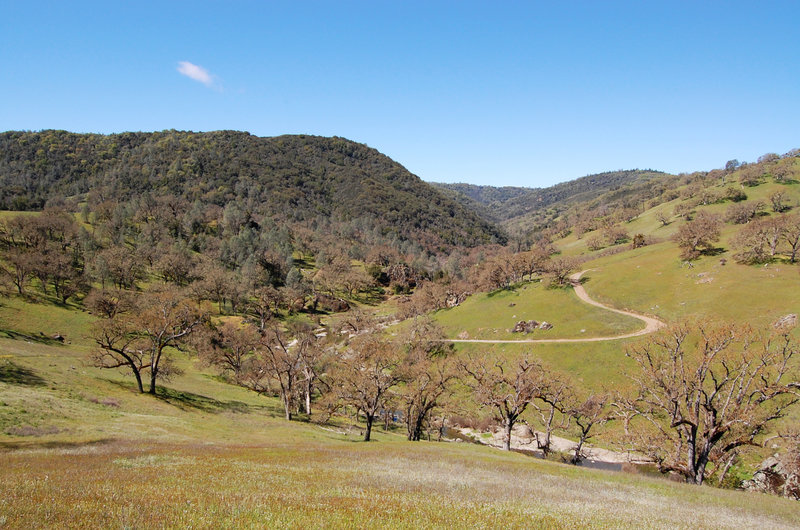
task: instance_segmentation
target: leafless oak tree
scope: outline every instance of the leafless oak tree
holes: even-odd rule
[[[638,394],[632,398],[618,400],[616,406],[637,417],[630,425],[634,447],[651,457],[662,472],[679,472],[689,483],[702,484],[709,462],[722,460],[734,450],[759,443],[760,436],[798,400],[797,344],[792,338],[789,329],[772,330],[768,333],[756,333],[747,326],[700,324],[690,326],[686,324],[675,325],[630,349],[628,354],[638,365],[639,371],[633,378],[638,387]]]

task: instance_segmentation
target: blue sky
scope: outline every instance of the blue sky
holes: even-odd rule
[[[345,1],[313,2],[39,2],[0,0],[0,130],[63,129],[80,132],[237,129],[264,136],[294,133],[343,136],[380,150],[428,181],[541,187],[599,171],[640,167],[676,172],[715,168],[734,158],[748,162],[767,152],[781,153],[800,146],[800,31],[800,2],[477,2]]]

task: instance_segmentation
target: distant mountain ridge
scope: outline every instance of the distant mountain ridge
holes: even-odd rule
[[[554,205],[567,206],[596,199],[606,194],[624,195],[626,191],[631,191],[646,185],[656,179],[673,178],[670,174],[649,169],[643,169],[611,171],[590,175],[545,188],[505,187],[482,186],[460,183],[432,183],[433,185],[452,193],[453,197],[466,207],[479,211],[488,219],[497,223],[504,223],[548,208]]]

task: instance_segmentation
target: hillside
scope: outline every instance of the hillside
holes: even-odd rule
[[[249,215],[281,222],[290,226],[315,226],[332,223],[351,233],[356,240],[406,241],[434,251],[452,245],[469,246],[504,241],[504,236],[495,226],[425,183],[392,160],[369,147],[340,138],[305,136],[257,137],[244,132],[225,131],[201,133],[171,131],[106,135],[68,133],[63,131],[9,132],[0,134],[0,209],[35,210],[71,197],[76,201],[102,202],[109,199],[122,203],[141,196],[176,196],[190,205],[223,208],[233,202]]]
[[[636,396],[637,363],[630,352],[656,337],[631,312],[665,322],[721,320],[767,333],[777,319],[800,312],[800,277],[789,234],[800,233],[800,159],[792,153],[741,166],[648,182],[635,180],[617,187],[586,181],[573,189],[606,188],[574,195],[519,220],[536,223],[531,245],[446,246],[434,226],[412,232],[419,252],[402,255],[372,230],[384,221],[366,217],[344,220],[330,187],[310,198],[294,187],[299,219],[287,211],[265,214],[274,198],[253,179],[219,178],[208,168],[146,181],[159,195],[153,198],[124,161],[104,174],[102,158],[92,159],[97,168],[67,179],[59,168],[77,167],[69,157],[38,173],[70,197],[52,199],[42,212],[0,212],[0,487],[0,521],[24,528],[42,520],[54,527],[77,521],[79,526],[343,526],[362,523],[380,526],[474,526],[478,524],[565,526],[792,526],[798,504],[774,497],[678,484],[653,476],[655,468],[691,482],[691,470],[662,468],[658,456],[678,442],[670,457],[685,461],[683,436],[667,424],[662,439],[643,445],[639,436],[652,436],[643,412],[623,420],[618,404],[642,407]],[[774,451],[787,455],[789,441],[758,448],[762,442],[797,425],[800,409],[794,406],[763,429],[745,432],[755,447],[712,455],[703,484],[738,489]],[[473,429],[478,441],[512,432],[503,410],[488,399],[492,377],[525,369],[498,387],[502,396],[524,395],[508,388],[517,384],[532,385],[515,427],[529,457],[465,443],[461,428]],[[350,162],[331,163],[330,140],[287,137],[255,141],[284,143],[280,155],[318,152],[319,165],[344,185],[366,172],[361,154],[375,153],[354,143]],[[635,460],[593,460],[579,448],[544,450],[538,435],[551,428],[558,436]],[[705,218],[720,232],[690,253],[675,235]],[[21,159],[9,162],[32,192],[1,188],[8,198],[58,195],[21,177],[31,165]],[[132,511],[126,500],[109,506],[108,496],[151,499],[150,511]],[[519,190],[484,191],[483,201],[511,202]],[[155,133],[192,145],[210,137],[185,133]],[[178,338],[164,345],[154,321],[171,328]],[[303,212],[327,202],[331,209],[308,220]],[[292,165],[263,175],[267,181],[298,170]],[[516,331],[517,325],[546,320],[550,326]],[[442,253],[421,261],[423,242]],[[417,178],[396,176],[416,196]],[[693,363],[699,353],[691,338],[686,360]],[[798,356],[782,365],[795,378]],[[583,270],[581,290],[567,276]],[[387,207],[382,198],[364,209]],[[591,433],[582,430],[593,413]],[[768,234],[781,235],[770,248]]]
[[[460,183],[451,184],[433,183],[438,187],[453,192],[453,196],[466,206],[480,211],[490,220],[499,223],[517,224],[533,214],[554,207],[561,209],[580,203],[587,203],[605,196],[609,200],[618,200],[639,192],[646,187],[652,185],[652,181],[666,182],[673,178],[673,175],[651,170],[637,170],[613,171],[590,175],[545,188],[505,187],[482,186]]]
[[[407,442],[396,432],[379,430],[373,443],[359,443],[360,427],[347,424],[324,425],[280,420],[279,401],[226,383],[186,355],[178,360],[187,373],[176,377],[159,396],[137,395],[126,376],[85,365],[83,343],[54,346],[0,338],[0,511],[0,520],[11,528],[50,527],[298,527],[419,527],[444,528],[492,525],[507,527],[658,527],[735,528],[745,526],[790,529],[797,515],[796,503],[775,497],[680,484],[640,474],[606,472],[561,464],[465,443]],[[52,314],[55,322],[69,314]],[[146,506],[133,499],[148,499]]]

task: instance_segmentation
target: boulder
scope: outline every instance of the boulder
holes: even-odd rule
[[[540,324],[539,325],[539,329],[544,330],[549,330],[553,328],[553,325],[545,321],[544,321]]]
[[[350,308],[349,304],[344,300],[323,294],[318,294],[314,300],[314,307],[329,312],[347,312]]]
[[[527,334],[533,332],[539,325],[538,321],[532,320],[527,321],[521,321],[517,322],[512,330],[512,333],[523,333]]]
[[[457,293],[451,292],[447,292],[446,299],[445,303],[448,308],[452,308],[457,306],[464,302],[470,293],[466,292]]]
[[[773,327],[777,329],[784,328],[791,328],[796,326],[798,318],[797,314],[788,314],[778,319],[778,320],[773,323]]]
[[[767,459],[761,464],[751,480],[743,481],[742,488],[746,490],[778,495],[795,500],[800,500],[800,476],[787,470],[781,461],[775,456]]]
[[[529,440],[534,438],[534,433],[530,426],[526,424],[517,424],[513,430],[513,434],[519,438]]]

